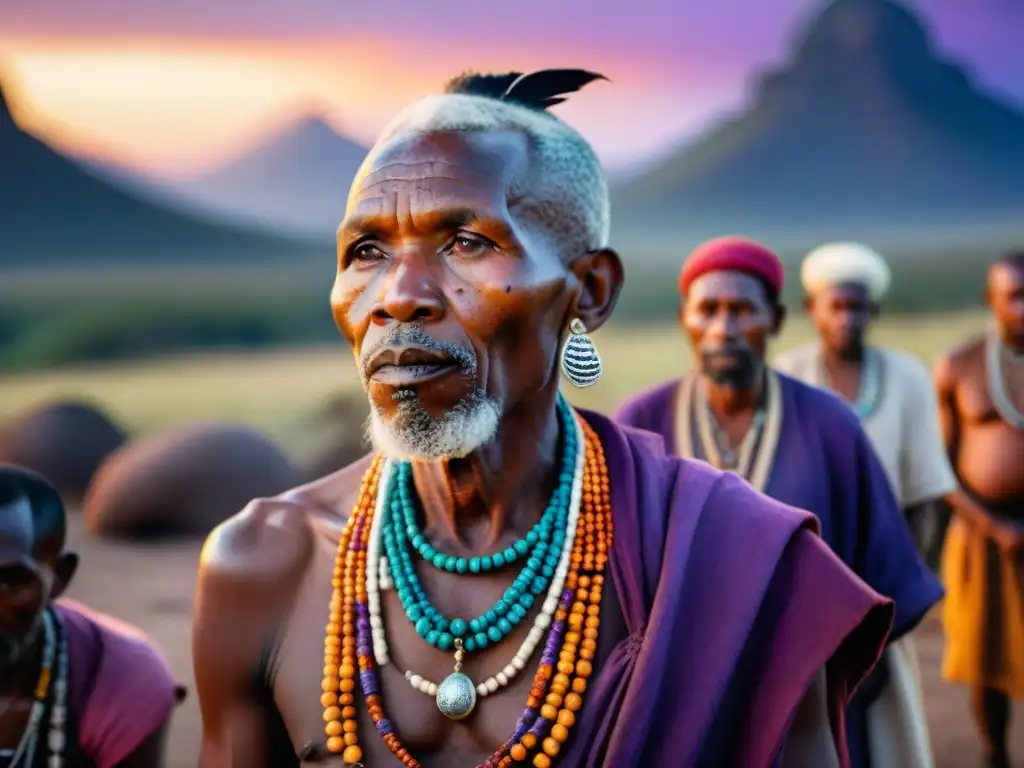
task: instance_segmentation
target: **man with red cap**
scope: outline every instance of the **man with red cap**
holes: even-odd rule
[[[682,268],[679,284],[682,300],[679,319],[694,352],[695,370],[633,397],[621,406],[615,417],[620,423],[660,434],[670,452],[689,458],[697,458],[742,477],[761,492],[788,505],[810,511],[820,519],[823,539],[867,584],[895,601],[896,613],[890,642],[912,630],[942,595],[942,588],[919,556],[888,478],[855,414],[833,394],[778,373],[764,362],[768,341],[780,332],[786,314],[780,300],[785,271],[779,258],[768,248],[747,238],[727,237],[705,242],[692,253]],[[847,736],[853,768],[890,768],[882,764],[872,764],[869,739],[887,738],[881,734],[869,734],[869,725],[881,719],[868,714],[889,681],[887,665],[880,664],[854,697],[847,714]],[[891,727],[895,718],[880,718]]]

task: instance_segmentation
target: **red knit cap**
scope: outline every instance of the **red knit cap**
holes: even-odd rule
[[[764,281],[777,295],[781,293],[784,282],[784,268],[778,256],[768,248],[748,238],[736,236],[726,236],[707,241],[696,248],[685,261],[679,277],[679,289],[681,294],[685,295],[693,281],[707,273],[719,271],[737,271],[752,275]]]

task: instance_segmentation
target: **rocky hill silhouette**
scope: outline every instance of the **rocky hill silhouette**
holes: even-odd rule
[[[75,264],[183,262],[204,263],[233,259],[246,262],[275,260],[323,252],[318,244],[205,220],[145,199],[98,176],[17,127],[0,80],[0,267],[65,263]]]
[[[293,124],[262,141],[254,148],[229,161],[219,168],[196,179],[167,183],[174,193],[205,208],[238,221],[263,221],[282,229],[316,236],[333,235],[343,215],[350,183],[369,149],[336,131],[318,117],[310,117]]]
[[[615,223],[629,227],[646,222],[667,222],[702,234],[733,230],[775,232],[809,230],[856,234],[875,229],[947,227],[1024,218],[1024,115],[983,93],[962,68],[940,57],[920,16],[892,0],[835,0],[816,17],[801,36],[788,66],[760,78],[753,106],[648,171],[613,190]]]

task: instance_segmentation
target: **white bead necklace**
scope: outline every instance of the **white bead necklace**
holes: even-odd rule
[[[388,498],[388,490],[392,477],[393,460],[385,459],[380,470],[375,511],[371,526],[367,548],[366,583],[368,608],[374,655],[378,666],[386,666],[389,662],[388,651],[381,612],[380,597],[380,587],[387,560],[380,557],[380,532]]]
[[[511,662],[500,671],[476,686],[478,697],[485,697],[508,685],[528,664],[541,641],[555,614],[568,572],[582,502],[586,455],[585,436],[577,416],[574,420],[577,440],[577,451],[565,540],[558,564],[551,581],[545,601],[530,630]],[[378,503],[367,549],[367,589],[371,628],[374,633],[374,652],[379,666],[384,666],[388,653],[380,612],[379,590],[386,568],[386,560],[379,558],[379,548],[380,528],[378,522],[382,509],[380,498],[387,495],[381,492],[391,471],[391,466],[388,462],[382,472],[378,495]],[[407,669],[405,676],[413,688],[432,697],[436,696],[438,684]],[[382,629],[379,644],[375,627],[378,623]],[[380,577],[371,580],[368,574],[377,572],[380,568]]]
[[[48,609],[44,614],[45,644],[43,658],[43,669],[48,671],[54,669],[54,657],[57,656],[57,674],[50,684],[53,696],[47,745],[50,753],[46,768],[63,768],[64,761],[62,756],[65,744],[64,725],[66,721],[67,684],[68,676],[68,659],[67,638],[59,618]],[[17,748],[11,758],[8,768],[16,768],[22,764],[28,768],[34,764],[40,729],[46,705],[45,700],[36,700],[33,704],[28,723]]]
[[[996,331],[992,330],[987,337],[985,349],[987,382],[989,394],[995,408],[1004,421],[1012,427],[1019,430],[1024,430],[1024,415],[1014,404],[1007,389],[1003,364],[1003,358],[1008,351],[1003,344]]]

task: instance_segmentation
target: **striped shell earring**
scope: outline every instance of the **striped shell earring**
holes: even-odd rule
[[[570,323],[570,334],[563,347],[561,355],[561,366],[563,374],[575,387],[584,388],[596,384],[603,371],[601,360],[596,347],[587,334],[586,328],[579,319],[575,318]]]

